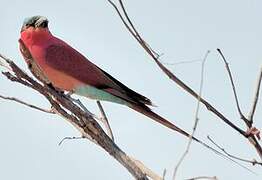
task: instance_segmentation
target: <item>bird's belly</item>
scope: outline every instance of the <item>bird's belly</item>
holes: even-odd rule
[[[103,90],[98,89],[92,86],[87,85],[84,83],[64,73],[49,67],[48,67],[44,70],[47,77],[51,82],[53,86],[58,88],[62,90],[71,91],[79,95],[87,97],[93,99],[105,101],[108,101],[120,104],[128,104],[126,101]]]
[[[51,82],[53,86],[58,88],[62,90],[71,91],[72,91],[76,88],[80,86],[84,85],[84,83],[78,80],[73,77],[66,74],[62,72],[57,70],[50,67],[45,67],[44,70],[44,72],[47,77]]]

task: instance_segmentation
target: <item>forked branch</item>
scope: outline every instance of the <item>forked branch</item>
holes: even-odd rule
[[[217,144],[210,136],[207,136],[207,137],[210,141],[211,142],[218,148],[228,156],[236,160],[252,164],[253,165],[261,165],[262,167],[262,162],[258,162],[256,159],[252,160],[250,160],[239,157],[236,156],[227,152],[228,151],[224,150],[226,149]]]
[[[255,90],[254,98],[252,99],[254,99],[252,104],[250,112],[248,116],[248,118],[251,124],[253,124],[253,119],[255,112],[257,104],[259,97],[260,90],[262,78],[262,65],[261,65],[259,74],[258,76],[256,85]]]
[[[253,125],[249,123],[251,122],[243,115],[243,114],[241,110],[240,105],[236,91],[236,90],[233,78],[229,65],[229,63],[227,62],[225,57],[220,49],[217,49],[217,50],[221,56],[224,63],[229,76],[233,92],[237,107],[238,112],[239,112],[240,117],[246,124],[249,128]]]
[[[174,82],[183,89],[190,94],[195,98],[198,99],[198,94],[191,88],[181,80],[166,67],[159,61],[159,54],[151,48],[147,42],[143,39],[141,35],[135,27],[130,18],[127,12],[122,0],[118,0],[119,4],[120,4],[120,8],[112,1],[111,0],[107,0],[113,7],[117,13],[121,20],[124,25],[131,34],[142,47],[151,57],[162,71]],[[212,105],[207,101],[203,98],[201,96],[200,101],[200,102],[206,106],[206,108],[214,114],[221,120],[233,129],[238,132],[244,137],[249,139],[249,140],[255,148],[261,159],[262,159],[262,149],[256,138],[252,135],[248,135],[247,133],[236,125]]]
[[[23,71],[12,61],[4,56],[0,55],[0,56],[8,65],[11,69],[11,71],[2,73],[10,80],[19,83],[38,92],[44,96],[49,102],[52,107],[52,112],[53,112],[61,116],[76,128],[79,130],[83,137],[88,138],[92,140],[106,151],[120,163],[132,174],[134,178],[141,180],[147,180],[149,176],[155,177],[156,174],[148,174],[153,171],[149,171],[141,162],[138,166],[137,161],[135,161],[131,158],[116,145],[107,135],[89,112],[83,110],[72,101],[65,95],[57,92],[48,86],[42,85],[37,82]],[[21,103],[25,105],[28,103]],[[145,168],[147,171],[144,172]],[[20,101],[15,101],[20,103]]]

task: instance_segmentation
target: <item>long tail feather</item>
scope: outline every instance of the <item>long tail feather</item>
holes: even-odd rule
[[[187,137],[190,137],[189,133],[186,132],[177,126],[173,124],[164,118],[157,114],[153,112],[150,108],[143,104],[133,104],[129,106],[129,107],[138,112],[143,114],[161,124],[166,127],[178,132],[179,133]],[[247,169],[245,166],[243,166],[234,160],[217,150],[205,143],[198,139],[194,137],[192,137],[193,140],[199,143],[205,147],[212,151],[218,155],[239,165],[244,168]]]
[[[177,126],[171,123],[171,122],[157,114],[151,110],[151,109],[144,105],[134,104],[133,104],[130,106],[129,107],[138,112],[143,114],[159,123],[166,127],[178,132],[183,135],[187,137],[190,137],[190,134],[183,130]],[[192,139],[202,144],[202,141],[201,141],[194,137],[192,137]]]

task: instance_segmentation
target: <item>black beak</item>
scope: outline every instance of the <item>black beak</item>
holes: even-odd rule
[[[37,28],[41,27],[42,28],[47,28],[48,26],[48,21],[46,17],[40,16],[32,16],[34,17],[26,18],[20,31],[21,32],[22,32],[28,28],[30,27]]]

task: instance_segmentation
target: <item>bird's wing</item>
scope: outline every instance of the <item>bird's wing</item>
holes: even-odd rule
[[[140,103],[150,105],[152,105],[151,101],[147,98],[141,95],[130,89],[126,86],[101,69],[91,62],[81,54],[77,51],[68,45],[62,45],[50,45],[46,50],[46,63],[51,67],[73,77],[82,82],[86,84],[105,91],[113,95],[121,98],[129,102],[136,103]]]
[[[34,76],[40,81],[44,83],[45,83],[49,84],[50,82],[46,76],[44,75],[41,69],[37,64],[33,58],[29,50],[25,45],[23,41],[20,38],[19,40],[19,48],[21,53],[27,64],[29,69]]]

